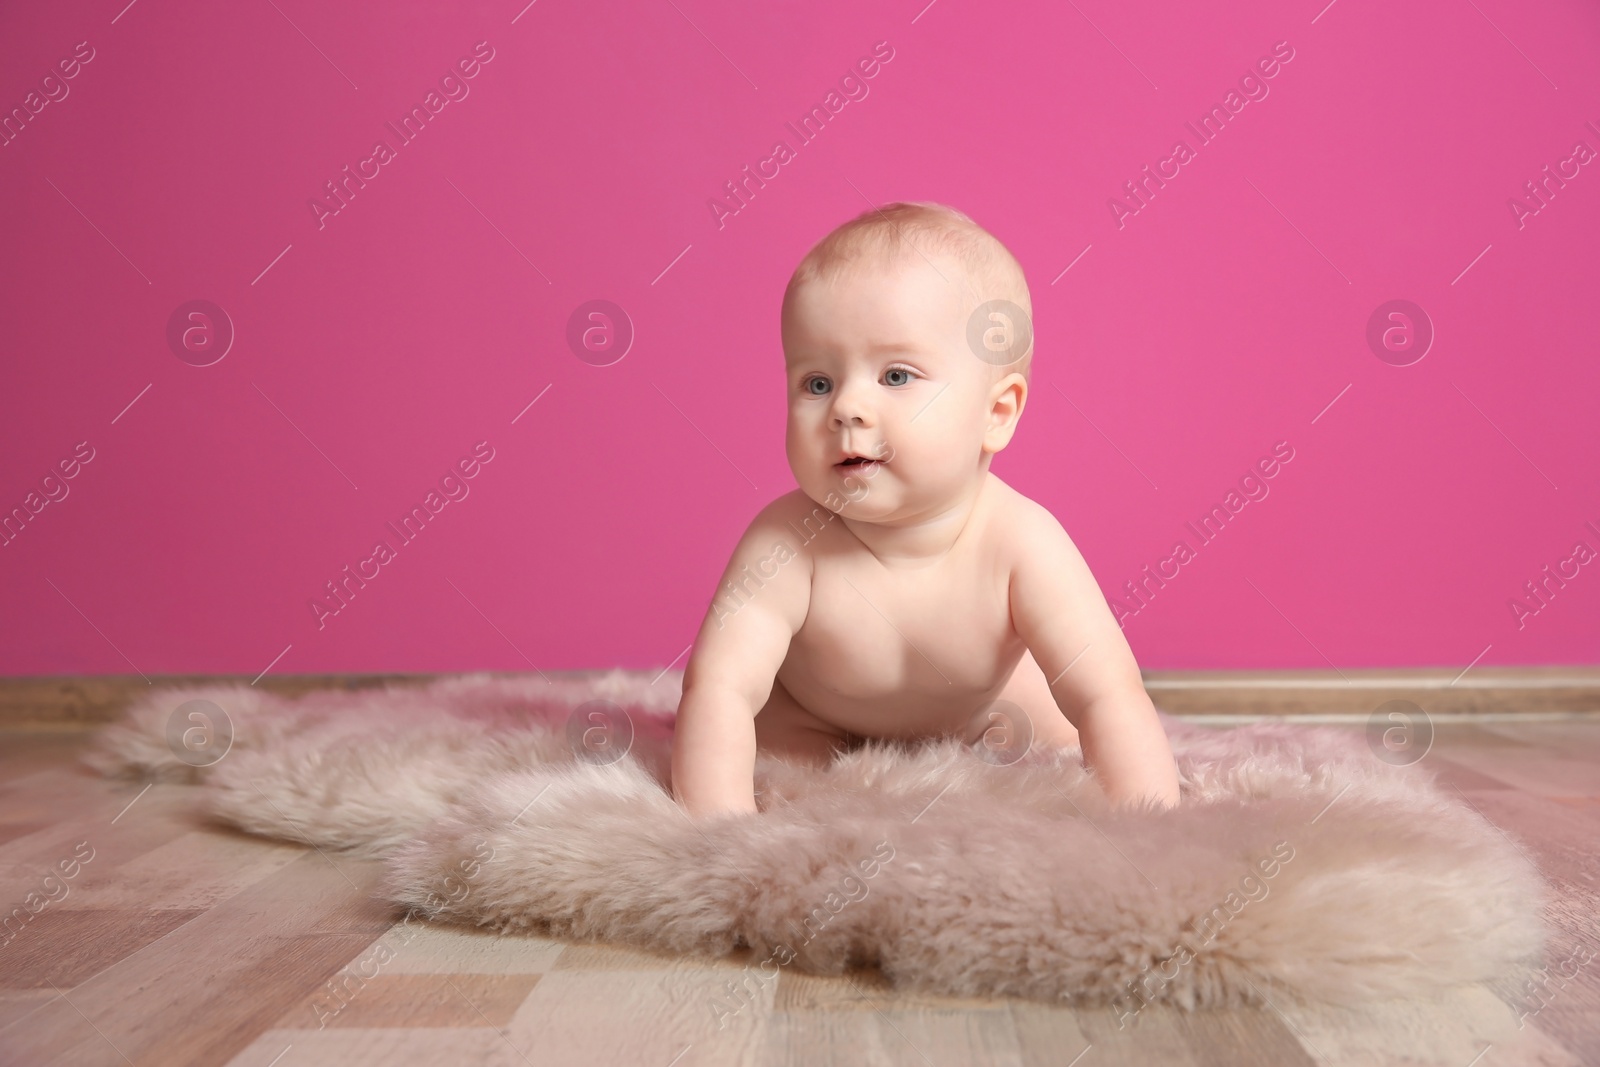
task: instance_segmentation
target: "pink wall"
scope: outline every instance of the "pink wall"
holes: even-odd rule
[[[1368,3],[1046,4],[899,3],[747,4],[723,0],[343,5],[100,0],[6,7],[0,18],[0,105],[28,116],[1,149],[0,509],[44,504],[0,546],[1,672],[437,670],[664,666],[691,641],[727,552],[754,511],[794,485],[785,461],[778,307],[786,276],[811,242],[873,201],[933,198],[965,209],[1013,248],[1030,275],[1038,319],[1034,388],[1019,436],[995,469],[1062,519],[1110,595],[1188,542],[1193,553],[1125,624],[1146,668],[1594,663],[1599,639],[1600,460],[1594,308],[1600,201],[1600,9],[1587,2]],[[621,361],[595,367],[567,347],[568,317],[595,298],[621,305],[637,333]],[[1420,305],[1437,335],[1419,362],[1392,366],[1368,347],[1368,319],[1393,298]],[[1210,544],[1187,528],[1281,441],[1294,453]],[[891,56],[809,145],[787,129],[875,48]],[[321,628],[308,602],[382,540],[394,556]],[[737,213],[718,222],[708,202],[783,139],[796,153]],[[1280,43],[1287,55],[1208,145],[1189,129]],[[221,306],[237,335],[217,363],[218,332],[168,344],[169,319],[195,299]],[[386,527],[442,482],[455,495],[411,544]],[[336,214],[308,206],[347,165],[371,176]],[[1109,205],[1146,164],[1171,176],[1146,204]],[[409,144],[388,127],[433,89],[438,110]],[[1570,575],[1546,600],[1511,604],[1547,565]],[[483,441],[473,478],[446,478]],[[1194,158],[1164,164],[1181,138]]]

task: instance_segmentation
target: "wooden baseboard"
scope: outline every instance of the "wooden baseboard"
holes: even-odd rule
[[[1478,668],[1360,669],[1337,671],[1146,671],[1145,686],[1158,708],[1176,715],[1311,716],[1367,716],[1390,700],[1410,700],[1432,716],[1533,715],[1600,713],[1600,666],[1541,666]]]
[[[115,720],[131,702],[150,690],[174,686],[252,684],[252,675],[152,675],[147,678],[135,675],[15,677],[0,679],[0,728],[90,728]],[[391,684],[420,684],[438,676],[434,674],[318,674],[267,676],[254,682],[258,688],[290,697],[323,688],[351,689],[373,688]]]
[[[1434,716],[1600,714],[1600,666],[1540,667],[1459,668],[1384,669],[1329,671],[1145,671],[1145,685],[1156,705],[1170,714],[1190,716],[1366,716],[1391,699],[1409,700]],[[0,678],[0,728],[86,729],[114,720],[139,693],[174,685],[251,684],[244,675],[160,675],[154,676],[102,675]],[[439,674],[391,674],[285,675],[265,677],[255,683],[260,689],[291,696],[322,688],[356,689],[425,683]],[[572,677],[593,672],[560,672]]]

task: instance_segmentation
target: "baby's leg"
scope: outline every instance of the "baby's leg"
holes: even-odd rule
[[[818,766],[827,766],[836,754],[850,748],[851,736],[817,718],[795,700],[776,678],[769,699],[754,719],[757,749]]]
[[[1007,684],[997,699],[1009,701],[1021,707],[1027,715],[1033,730],[1033,746],[1075,747],[1079,745],[1078,732],[1056,704],[1047,679],[1029,651],[1025,651]]]

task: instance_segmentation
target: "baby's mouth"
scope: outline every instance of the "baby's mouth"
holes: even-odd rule
[[[846,473],[854,473],[876,468],[881,465],[883,461],[866,456],[855,455],[849,457],[834,465],[836,470]]]

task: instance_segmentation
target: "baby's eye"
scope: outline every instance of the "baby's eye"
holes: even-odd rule
[[[802,384],[802,389],[811,395],[825,395],[831,388],[831,382],[825,377],[815,376],[806,379]]]
[[[898,367],[890,367],[885,374],[885,382],[892,386],[897,386],[908,384],[912,378],[912,373],[908,368]]]

